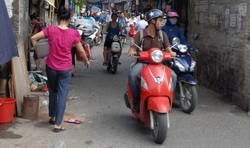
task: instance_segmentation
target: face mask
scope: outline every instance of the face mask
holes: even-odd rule
[[[172,25],[176,25],[177,21],[177,19],[170,18],[169,20]]]

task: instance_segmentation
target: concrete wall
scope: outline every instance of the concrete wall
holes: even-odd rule
[[[234,103],[246,109],[250,109],[250,65],[249,67],[250,59],[250,1],[248,0],[190,0],[188,6],[189,21],[188,28],[189,39],[192,34],[196,33],[200,34],[200,39],[193,43],[198,47],[199,51],[195,55],[197,62],[197,69],[196,73],[199,83],[220,93],[229,98]]]
[[[5,4],[6,4],[9,16],[11,20],[13,31],[15,35],[17,44],[21,43],[19,42],[24,42],[25,49],[26,49],[28,41],[28,36],[29,18],[28,11],[29,5],[29,1],[27,0],[5,0]]]

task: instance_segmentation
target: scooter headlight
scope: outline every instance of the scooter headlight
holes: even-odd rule
[[[155,51],[151,52],[151,58],[155,63],[159,63],[162,62],[163,58],[163,54],[161,50],[153,50]]]
[[[186,53],[188,49],[186,45],[179,45],[176,47],[178,47],[180,52],[182,53]]]
[[[146,82],[142,76],[141,79],[141,86],[146,90],[148,90],[148,86]]]
[[[197,62],[193,61],[191,63],[190,71],[193,72],[196,65],[196,63]]]
[[[113,41],[117,42],[118,40],[119,42],[119,38],[116,34],[114,37],[113,35]]]
[[[178,67],[181,72],[185,72],[185,68],[180,62],[176,60],[175,63],[177,67]]]

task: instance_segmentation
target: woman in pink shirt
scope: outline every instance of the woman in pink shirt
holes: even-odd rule
[[[83,58],[84,63],[87,68],[91,65],[90,64],[87,58],[84,50],[80,41],[81,39],[80,34],[75,30],[68,28],[70,21],[70,12],[64,7],[59,10],[57,15],[58,21],[59,26],[50,26],[46,28],[40,32],[31,37],[32,43],[34,47],[39,39],[44,38],[48,38],[49,43],[50,51],[49,55],[45,58],[46,68],[46,72],[48,79],[47,83],[49,90],[49,114],[50,118],[49,123],[54,125],[53,131],[56,132],[64,131],[66,129],[61,125],[66,107],[66,103],[71,77],[72,67],[72,63],[71,48],[74,44],[76,46],[77,50]]]

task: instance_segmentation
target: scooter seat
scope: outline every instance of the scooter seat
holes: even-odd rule
[[[89,36],[95,32],[95,28],[94,30],[85,30],[84,33],[85,36]]]

